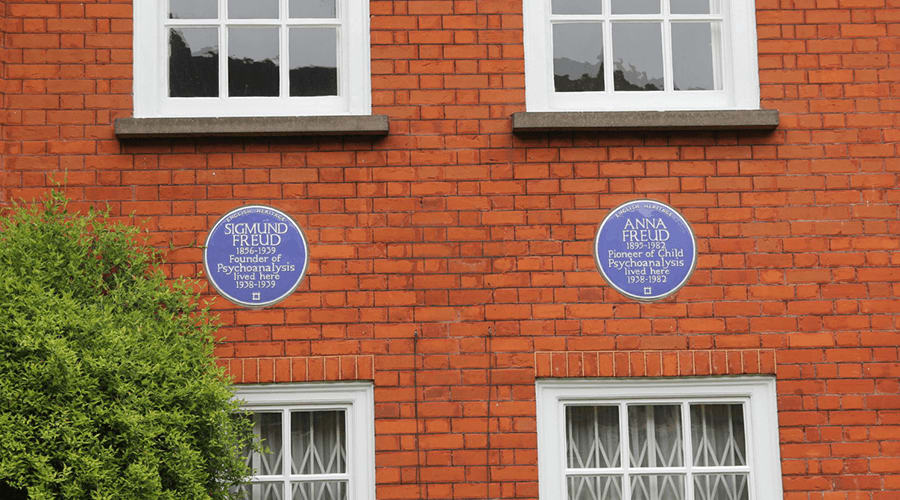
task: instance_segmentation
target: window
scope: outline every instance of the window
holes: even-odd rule
[[[774,381],[770,378],[725,378],[618,380],[545,380],[537,382],[537,407],[540,498],[546,500],[566,498],[576,500],[766,500],[782,497]]]
[[[759,99],[754,1],[749,0],[525,0],[524,9],[527,111],[601,111],[758,109]]]
[[[250,116],[353,115],[368,114],[371,109],[369,56],[368,0],[148,0],[134,3],[134,84],[136,117],[227,117]]]
[[[247,460],[253,471],[252,481],[239,489],[240,497],[255,500],[369,500],[374,499],[374,423],[372,385],[367,383],[346,383],[342,384],[283,384],[239,387],[236,397],[244,401],[243,407],[250,412],[255,434],[262,439],[267,453],[247,453]]]

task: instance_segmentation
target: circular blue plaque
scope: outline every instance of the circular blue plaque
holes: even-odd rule
[[[656,301],[671,295],[687,283],[694,270],[697,259],[696,239],[688,222],[677,210],[661,202],[650,200],[634,200],[620,205],[608,214],[598,229],[593,246],[595,261],[601,274],[610,285],[625,296],[641,301]]]
[[[309,254],[307,241],[301,229],[290,216],[272,207],[253,205],[238,208],[226,214],[218,220],[209,233],[203,255],[204,265],[209,282],[223,296],[235,304],[251,308],[260,308],[272,305],[285,299],[297,288],[307,270]]]

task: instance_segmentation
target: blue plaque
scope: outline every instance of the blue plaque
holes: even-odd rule
[[[604,279],[614,288],[625,296],[641,301],[656,301],[671,295],[687,283],[694,270],[697,259],[696,239],[688,222],[678,211],[663,203],[651,200],[634,200],[621,205],[610,212],[599,227],[593,246],[595,261]]]
[[[223,296],[236,304],[251,308],[260,308],[272,305],[285,299],[297,288],[307,269],[309,257],[308,245],[302,230],[290,216],[274,208],[256,205],[239,207],[221,217],[212,228],[207,238],[203,256],[204,265],[209,282]]]

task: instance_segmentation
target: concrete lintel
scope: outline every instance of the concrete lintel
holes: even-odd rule
[[[777,110],[759,109],[755,110],[717,110],[671,111],[571,112],[519,112],[512,115],[513,131],[517,133],[567,131],[693,131],[716,130],[771,130],[777,128],[779,121],[779,114]]]
[[[193,137],[254,137],[355,135],[378,136],[388,135],[389,121],[387,115],[348,115],[342,116],[255,117],[187,118],[120,118],[115,121],[115,135],[121,139]]]

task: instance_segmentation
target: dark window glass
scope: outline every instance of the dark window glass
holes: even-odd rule
[[[718,0],[671,0],[671,14],[703,14],[718,13]]]
[[[228,17],[232,19],[275,19],[279,18],[278,11],[279,0],[229,0],[228,5]]]
[[[554,84],[556,92],[604,91],[603,46],[602,25],[598,23],[572,23],[570,24],[554,24],[553,29],[553,58]]]
[[[169,96],[174,97],[218,97],[218,32],[217,28],[181,28],[169,30]]]
[[[336,18],[336,13],[335,0],[290,0],[289,7],[289,13],[291,18]]]
[[[290,96],[320,96],[337,95],[338,91],[337,78],[337,30],[333,28],[291,28],[290,33]]]
[[[715,72],[713,42],[713,23],[672,23],[672,49],[674,73],[674,90],[718,90],[717,80]]]
[[[217,18],[217,0],[170,0],[168,14],[170,19],[213,19]]]
[[[279,96],[279,85],[278,28],[262,27],[229,27],[228,62],[228,78],[229,96],[234,97],[261,96]]]
[[[618,91],[653,91],[664,90],[662,49],[661,32],[661,23],[655,22],[621,22],[613,24],[613,57],[615,62],[614,73],[614,88]]]
[[[612,14],[656,14],[660,13],[660,0],[612,0],[611,7]]]
[[[602,0],[552,0],[551,10],[553,14],[562,15],[585,14],[602,14]]]

